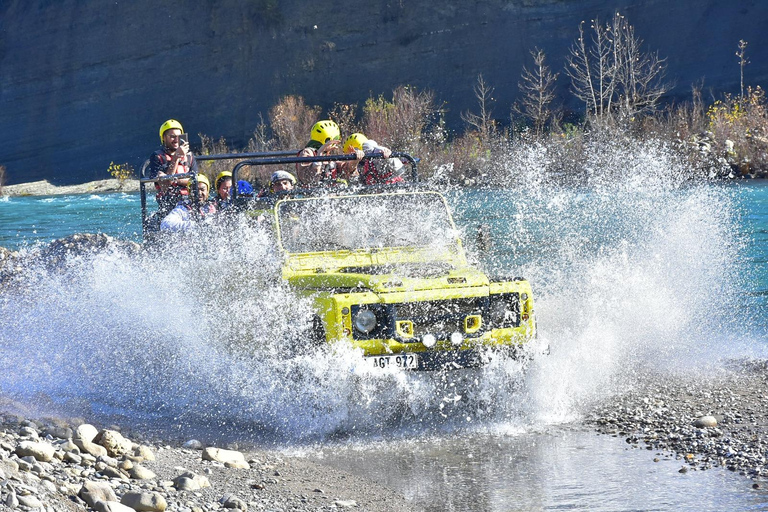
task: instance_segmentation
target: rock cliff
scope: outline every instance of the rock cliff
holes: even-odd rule
[[[435,2],[384,0],[348,4],[286,0],[243,0],[152,2],[142,0],[107,2],[92,0],[5,0],[0,7],[0,165],[6,165],[8,184],[46,179],[60,185],[104,178],[110,161],[128,162],[137,167],[159,143],[157,128],[169,116],[180,119],[189,133],[223,136],[236,145],[248,139],[263,114],[284,94],[300,94],[311,104],[329,107],[335,102],[363,102],[370,94],[389,96],[396,85],[405,84],[435,91],[438,100],[445,103],[449,125],[461,129],[460,112],[476,107],[472,89],[480,72],[495,90],[495,115],[505,120],[517,93],[522,67],[531,64],[529,49],[543,48],[554,71],[560,71],[581,20],[608,19],[614,8],[627,16],[648,48],[668,57],[668,76],[676,85],[670,97],[688,98],[691,84],[704,78],[704,87],[717,91],[738,91],[739,71],[735,51],[739,39],[749,41],[746,83],[764,85],[768,75],[767,34],[768,3],[759,1],[680,0],[617,0],[608,7],[603,0],[483,0]],[[563,72],[558,86],[565,102],[572,102]]]

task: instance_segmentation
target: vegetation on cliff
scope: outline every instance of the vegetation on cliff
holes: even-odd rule
[[[369,96],[364,105],[337,103],[325,113],[320,107],[308,105],[301,96],[286,95],[269,111],[268,120],[261,120],[244,152],[303,148],[311,125],[320,118],[331,118],[341,126],[343,136],[360,131],[383,145],[421,157],[423,175],[455,183],[508,185],[523,178],[516,172],[515,162],[533,152],[542,157],[545,178],[579,182],[586,176],[590,152],[607,144],[660,143],[688,162],[692,178],[765,177],[768,170],[768,119],[763,88],[743,86],[747,42],[740,41],[736,55],[742,82],[741,94],[703,100],[703,87],[694,84],[690,101],[679,104],[660,104],[670,85],[665,81],[666,61],[656,52],[643,51],[642,43],[625,17],[617,13],[607,24],[594,19],[587,28],[582,22],[563,71],[570,77],[572,93],[585,105],[579,116],[567,119],[552,90],[558,75],[547,64],[545,51],[535,47],[531,52],[532,66],[522,69],[520,87],[524,97],[509,108],[507,118],[496,116],[492,86],[479,74],[474,90],[477,110],[461,113],[466,127],[462,133],[450,133],[444,126],[445,107],[433,93],[404,85],[395,88],[391,98]],[[203,153],[232,152],[226,141],[201,135]],[[204,164],[203,171],[213,175],[229,163]]]

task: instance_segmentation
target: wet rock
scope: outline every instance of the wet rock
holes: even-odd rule
[[[30,456],[39,461],[48,462],[52,460],[56,449],[50,444],[45,442],[23,441],[16,447],[15,453],[20,457]]]
[[[167,507],[167,503],[164,497],[157,492],[137,492],[131,491],[124,494],[120,502],[138,512],[163,512]]]
[[[203,450],[202,456],[202,460],[215,461],[223,463],[228,467],[246,469],[250,467],[246,461],[244,455],[240,452],[232,450],[221,449],[212,447],[208,447]]]

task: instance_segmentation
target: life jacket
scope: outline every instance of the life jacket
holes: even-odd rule
[[[155,186],[159,196],[165,195],[178,197],[183,196],[188,196],[189,192],[188,188],[175,182],[171,182],[165,192],[161,191],[161,186],[159,182],[155,182]],[[173,157],[166,152],[164,148],[154,153],[162,160],[161,167],[167,170],[171,165],[172,160],[173,162]],[[182,174],[190,171],[191,164],[189,155],[184,160],[179,163],[174,174]]]
[[[358,170],[361,182],[366,185],[383,184],[391,184],[404,182],[403,176],[395,175],[392,171],[380,169],[372,159],[367,158],[360,163]]]

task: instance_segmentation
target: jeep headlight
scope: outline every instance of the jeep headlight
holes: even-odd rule
[[[376,315],[371,310],[365,309],[360,309],[355,315],[353,319],[354,327],[359,331],[365,334],[369,333],[376,327],[377,321]]]

